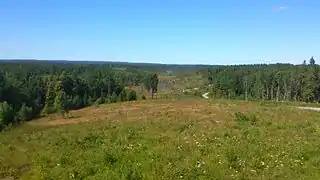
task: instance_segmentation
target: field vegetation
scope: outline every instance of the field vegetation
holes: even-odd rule
[[[320,112],[298,109],[297,106],[318,106],[320,88],[317,83],[319,79],[319,66],[310,60],[310,64],[288,65],[211,66],[213,67],[195,66],[135,64],[69,64],[54,62],[3,62],[0,67],[0,141],[0,179],[36,179],[126,179],[130,180],[147,179],[228,179],[320,179]],[[201,99],[202,92],[209,92],[213,99]],[[187,89],[192,89],[191,93],[182,93]]]
[[[319,179],[320,175],[318,170],[320,165],[319,148],[320,138],[319,113],[311,111],[300,110],[288,105],[279,105],[240,101],[207,101],[199,99],[181,99],[179,100],[150,100],[102,105],[87,108],[71,112],[74,117],[70,119],[63,119],[59,115],[41,118],[2,133],[0,137],[0,177],[19,177],[23,179]]]

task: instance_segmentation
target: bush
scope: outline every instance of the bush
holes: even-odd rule
[[[258,119],[255,114],[252,114],[246,115],[240,112],[236,112],[235,115],[235,121],[241,124],[249,122],[251,125],[255,125],[257,123]]]
[[[142,100],[146,100],[146,99],[145,95],[142,95],[141,98]]]
[[[132,101],[137,100],[137,96],[135,91],[131,90],[129,90],[129,92],[127,94],[127,99],[128,101]]]
[[[118,98],[117,94],[114,92],[113,92],[111,97],[110,100],[111,103],[116,103]]]
[[[103,104],[103,99],[102,98],[98,98],[94,103],[94,105],[98,105]]]

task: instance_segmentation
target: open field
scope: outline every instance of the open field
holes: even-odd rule
[[[44,179],[193,179],[320,179],[320,112],[300,110],[290,105],[278,105],[270,103],[235,101],[209,101],[198,99],[164,100],[151,100],[103,105],[96,107],[91,107],[71,112],[72,119],[64,119],[57,115],[28,122],[18,127],[0,134],[0,178]]]

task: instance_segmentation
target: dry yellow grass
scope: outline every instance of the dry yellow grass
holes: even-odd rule
[[[28,123],[31,125],[47,125],[51,126],[58,125],[80,123],[85,123],[103,120],[109,120],[138,121],[142,119],[152,119],[156,117],[162,116],[170,118],[183,116],[189,119],[201,120],[216,119],[220,122],[232,119],[233,115],[229,112],[244,111],[248,111],[250,106],[246,104],[239,106],[228,104],[222,105],[218,103],[212,103],[205,100],[198,99],[176,100],[171,100],[156,99],[152,100],[144,100],[133,102],[127,102],[112,104],[105,104],[73,111],[70,112],[71,118],[66,119],[57,114],[37,119]],[[229,113],[222,113],[227,112]]]

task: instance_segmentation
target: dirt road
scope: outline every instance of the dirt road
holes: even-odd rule
[[[316,111],[320,111],[320,107],[305,107],[299,106],[301,107],[297,107],[298,109],[311,110]]]

